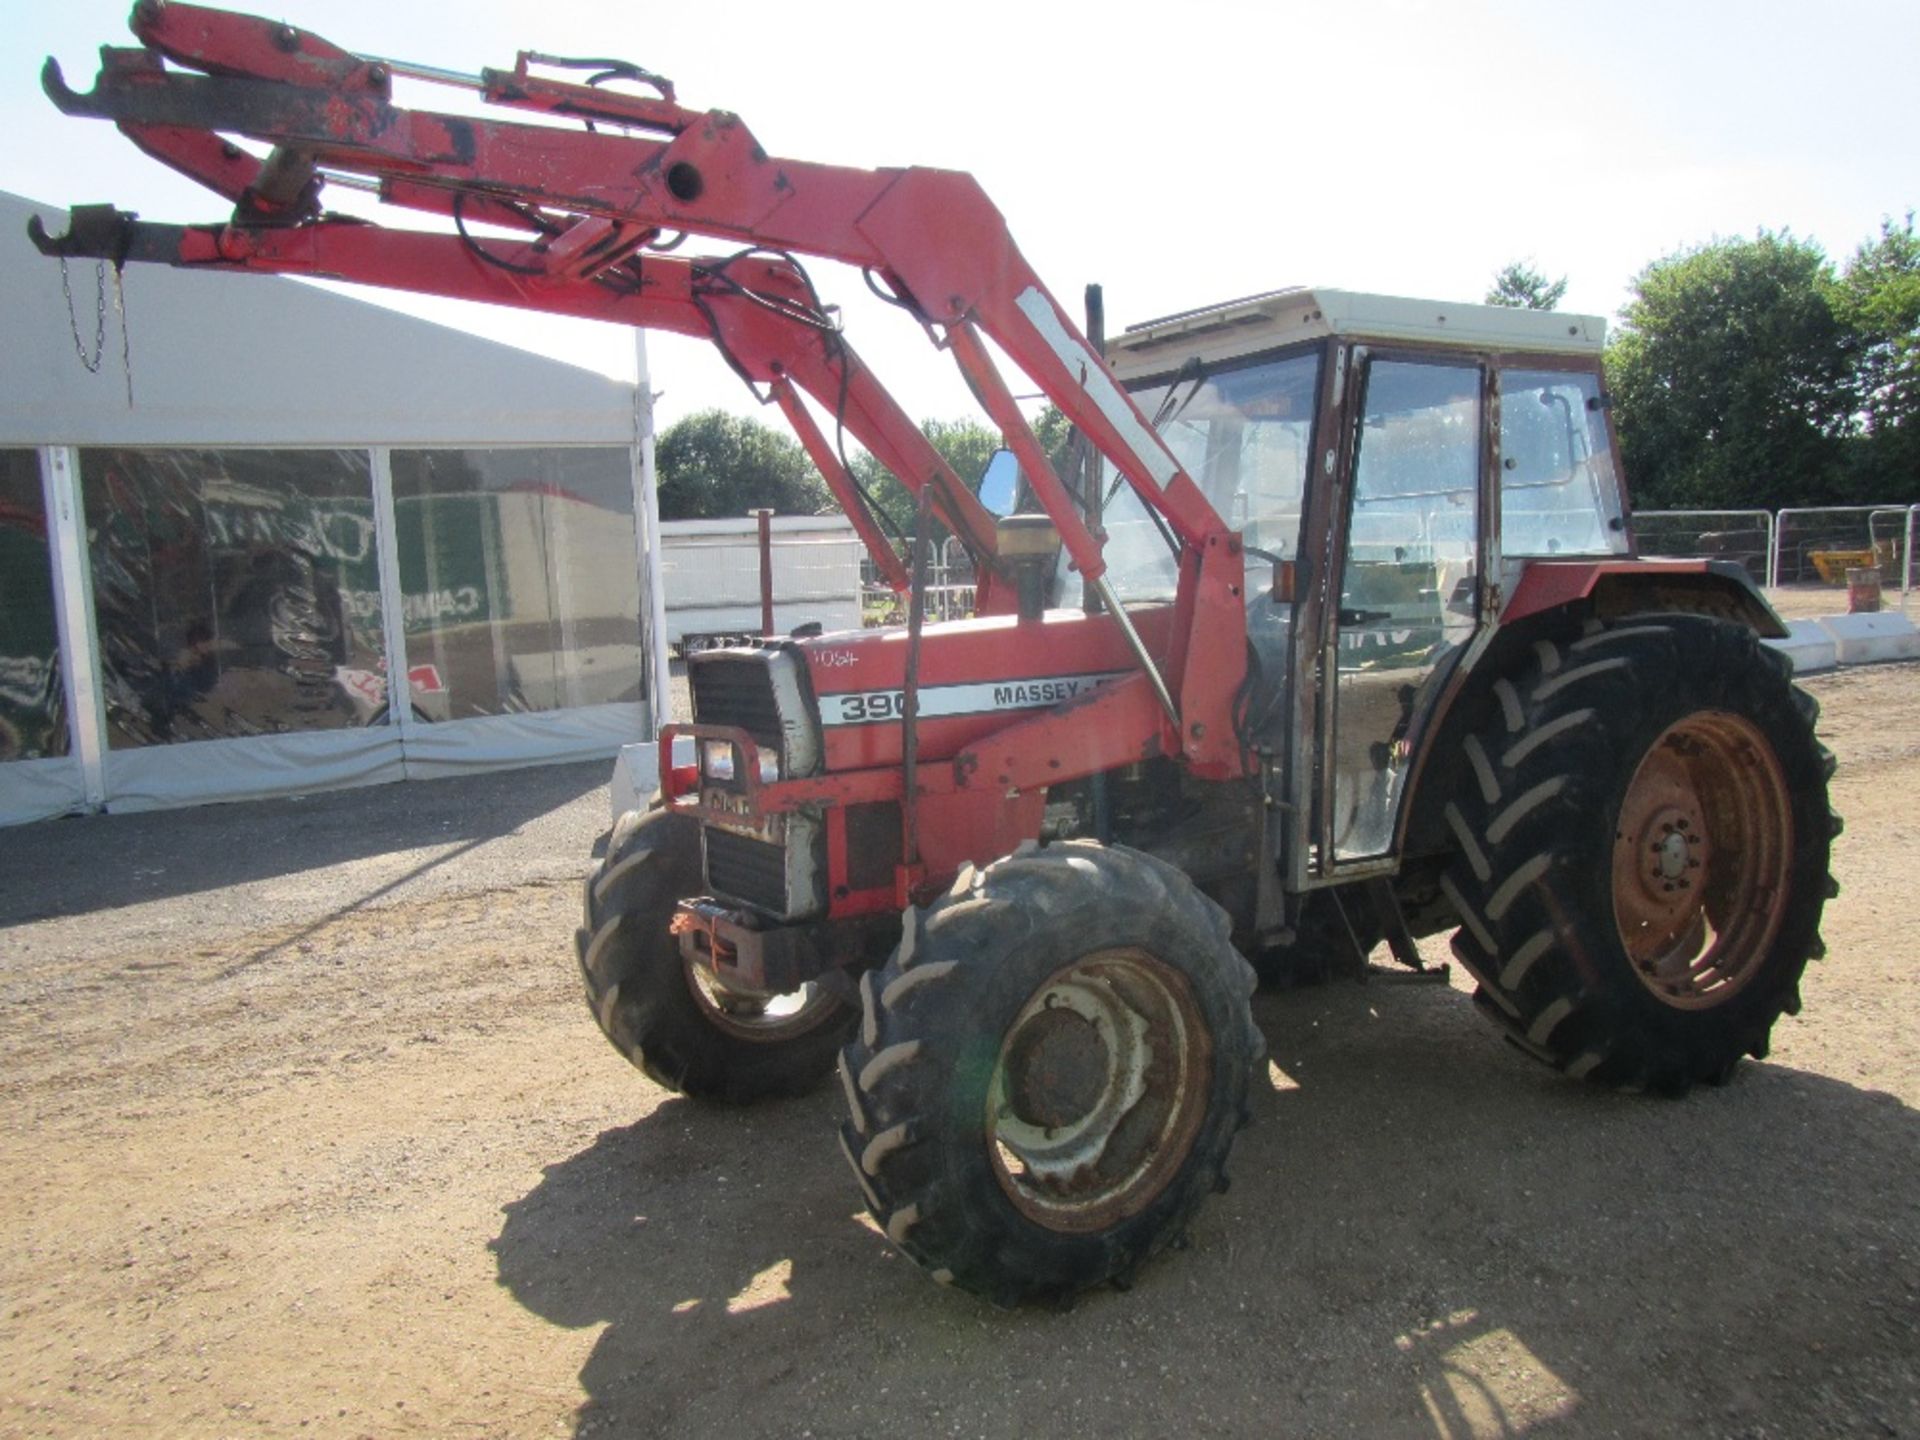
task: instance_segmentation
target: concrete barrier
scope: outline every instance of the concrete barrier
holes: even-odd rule
[[[1833,668],[1839,663],[1838,649],[1834,640],[1816,619],[1787,621],[1789,633],[1784,639],[1768,639],[1765,643],[1787,654],[1793,662],[1795,673],[1801,675],[1824,672]]]
[[[1920,632],[1905,615],[1894,612],[1878,612],[1822,617],[1816,622],[1834,642],[1837,663],[1845,665],[1920,658]]]
[[[658,747],[657,742],[637,742],[622,746],[616,759],[610,786],[610,809],[614,822],[629,809],[644,807],[649,803],[660,782]],[[676,738],[675,755],[679,766],[693,765],[695,757],[695,742],[691,736],[680,736]]]

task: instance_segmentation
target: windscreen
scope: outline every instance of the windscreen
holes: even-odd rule
[[[1216,369],[1192,368],[1171,381],[1152,382],[1133,391],[1133,398],[1228,527],[1240,531],[1247,546],[1290,560],[1296,557],[1317,398],[1321,353],[1317,350]],[[1178,585],[1176,547],[1141,500],[1109,464],[1104,473],[1106,548],[1109,580],[1122,600],[1171,600]]]

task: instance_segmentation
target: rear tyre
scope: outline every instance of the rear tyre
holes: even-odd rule
[[[614,827],[603,863],[586,885],[584,925],[576,933],[576,948],[588,1005],[611,1044],[659,1085],[695,1098],[737,1103],[808,1091],[826,1075],[855,1018],[852,1008],[816,986],[786,997],[743,995],[720,987],[709,970],[686,961],[669,927],[678,901],[703,889],[699,826],[690,816],[654,809],[629,811]]]
[[[848,1109],[842,1144],[876,1221],[891,1241],[938,1280],[1008,1305],[1035,1299],[1062,1299],[1106,1281],[1124,1282],[1142,1260],[1181,1234],[1206,1195],[1223,1188],[1233,1134],[1246,1122],[1249,1075],[1265,1051],[1248,1006],[1255,976],[1230,943],[1228,918],[1175,869],[1135,852],[1076,841],[1023,849],[979,872],[969,868],[944,898],[906,915],[901,944],[885,967],[862,978],[862,1030],[840,1061]]]
[[[1463,923],[1453,941],[1455,954],[1479,983],[1481,1006],[1522,1050],[1570,1074],[1610,1086],[1682,1092],[1693,1083],[1724,1081],[1742,1056],[1765,1057],[1777,1016],[1799,1011],[1799,981],[1808,959],[1821,952],[1818,924],[1830,894],[1829,843],[1840,827],[1826,800],[1833,759],[1812,735],[1813,702],[1791,685],[1789,665],[1743,626],[1706,617],[1662,614],[1594,624],[1578,636],[1537,642],[1525,672],[1495,683],[1493,720],[1464,744],[1460,793],[1444,812],[1459,852],[1441,884]]]

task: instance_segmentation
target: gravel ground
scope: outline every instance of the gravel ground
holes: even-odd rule
[[[1235,1159],[1236,1186],[1203,1210],[1189,1250],[1150,1264],[1129,1293],[1098,1292],[1065,1313],[1000,1313],[929,1284],[866,1223],[832,1140],[837,1094],[723,1113],[663,1095],[608,1049],[580,1005],[569,946],[585,859],[606,825],[605,766],[565,767],[182,813],[63,821],[10,832],[0,880],[0,1316],[0,1436],[1028,1435],[1832,1436],[1920,1435],[1920,1066],[1912,940],[1920,930],[1920,665],[1816,677],[1848,830],[1835,851],[1843,895],[1828,908],[1829,958],[1808,976],[1805,1014],[1779,1026],[1771,1060],[1681,1103],[1604,1094],[1558,1079],[1508,1050],[1472,1012],[1464,984],[1372,983],[1258,998],[1274,1064]]]

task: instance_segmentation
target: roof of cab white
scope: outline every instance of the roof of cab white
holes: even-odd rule
[[[1239,299],[1134,325],[1107,343],[1107,359],[1122,376],[1140,375],[1178,366],[1191,357],[1214,363],[1249,353],[1333,335],[1370,340],[1458,344],[1478,349],[1595,354],[1604,348],[1606,326],[1603,318],[1557,312],[1407,298],[1321,288],[1297,287]]]

